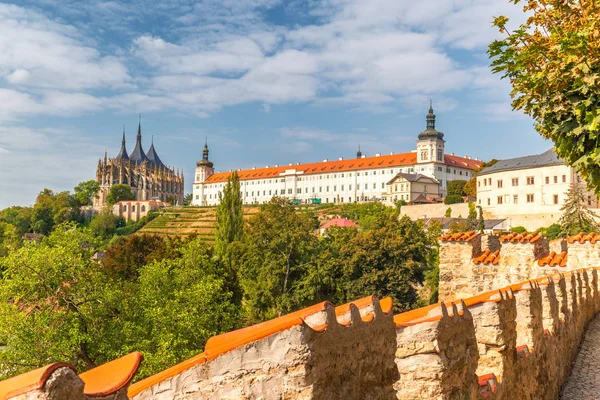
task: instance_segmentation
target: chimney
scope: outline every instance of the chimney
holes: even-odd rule
[[[324,159],[323,162],[328,162],[328,159]]]
[[[339,159],[337,160],[342,161],[343,159],[343,157],[339,157]]]
[[[366,158],[366,155],[362,155],[361,158]]]
[[[289,163],[289,166],[292,166],[293,164],[294,163]]]
[[[256,167],[252,167],[252,170],[256,170]]]
[[[376,153],[375,156],[375,157],[379,157],[382,155],[380,153]]]
[[[269,168],[269,165],[266,165],[265,168]]]

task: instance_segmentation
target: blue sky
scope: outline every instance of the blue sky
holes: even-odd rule
[[[206,136],[217,171],[354,156],[358,143],[366,154],[412,151],[417,134],[424,128],[429,99],[433,99],[438,129],[445,133],[447,151],[483,159],[504,158],[541,152],[552,146],[537,135],[529,118],[511,110],[508,84],[489,71],[486,47],[499,33],[490,26],[494,16],[502,14],[519,21],[523,11],[506,0],[235,0],[134,0],[128,1],[23,0],[0,4],[0,207],[32,204],[41,189],[71,190],[78,182],[94,178],[96,166],[105,149],[113,156],[118,153],[122,128],[126,126],[129,151],[133,147],[138,116],[141,112],[144,149],[149,149],[152,134],[158,154],[165,163],[184,170],[189,193],[196,164]]]

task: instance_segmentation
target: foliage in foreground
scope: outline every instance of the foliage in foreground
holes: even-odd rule
[[[600,94],[600,30],[598,26],[600,6],[597,0],[566,1],[562,0],[510,0],[516,4],[522,3],[528,17],[525,23],[512,31],[508,29],[509,19],[504,16],[497,17],[493,23],[506,35],[504,39],[494,41],[489,47],[493,71],[509,79],[513,89],[511,93],[513,108],[523,111],[536,121],[536,128],[543,137],[551,139],[554,143],[557,154],[575,168],[588,183],[589,187],[600,193]]]
[[[596,221],[597,215],[586,206],[586,194],[583,184],[572,184],[567,193],[567,199],[561,210],[563,213],[559,221],[561,228],[560,236],[565,237],[576,234],[580,232],[588,233],[599,230]]]
[[[95,244],[96,239],[71,223],[59,226],[42,244],[30,243],[2,260],[5,270],[0,292],[0,341],[5,347],[0,353],[0,378],[11,376],[59,360],[71,362],[81,371],[106,362],[134,350],[144,352],[145,358],[139,378],[155,373],[202,351],[206,340],[211,336],[235,328],[239,320],[236,307],[231,301],[231,293],[226,284],[226,275],[213,257],[211,248],[196,239],[181,248],[181,257],[154,261],[142,267],[137,280],[126,280],[107,272],[101,265],[90,260],[91,254],[90,246]]]

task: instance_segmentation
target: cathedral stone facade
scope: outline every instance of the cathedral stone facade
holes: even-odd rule
[[[125,131],[123,134],[121,150],[115,158],[108,158],[105,151],[104,159],[99,160],[96,175],[96,180],[100,185],[100,190],[97,197],[94,201],[94,206],[99,207],[105,206],[111,186],[118,184],[128,184],[137,200],[157,200],[179,205],[183,205],[184,187],[184,178],[182,170],[171,168],[165,165],[158,156],[153,143],[146,154],[142,147],[141,122],[137,134],[135,148],[129,155],[126,149]]]

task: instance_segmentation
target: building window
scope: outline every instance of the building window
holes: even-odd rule
[[[558,204],[559,200],[559,199],[558,195],[554,194],[556,195],[553,195],[553,200],[554,204]]]
[[[426,150],[421,150],[421,160],[427,160],[428,158],[428,151]]]
[[[487,205],[490,206],[491,204],[490,198],[488,198],[487,201]]]
[[[329,186],[326,187],[326,192],[329,192]]]
[[[135,206],[132,206],[132,211],[135,211]]]
[[[503,203],[503,198],[502,196],[498,196],[497,199],[497,204],[499,205]]]
[[[527,203],[533,203],[534,201],[534,194],[527,194]]]
[[[385,189],[385,184],[386,183],[382,182],[382,189]]]
[[[512,178],[512,186],[518,186],[519,179],[517,178]]]
[[[341,185],[341,191],[344,191],[344,185]]]
[[[548,184],[549,184],[549,177],[547,177],[549,176],[545,177],[545,183]]]
[[[450,168],[446,168],[446,172],[448,173],[452,172],[450,170]]]
[[[196,198],[197,201],[199,199],[199,195],[196,195],[195,199]]]
[[[562,182],[565,183],[566,183],[566,175],[562,175]]]
[[[502,180],[498,180],[497,182],[497,186],[498,188],[502,188],[503,186],[503,182]]]
[[[463,175],[463,171],[459,171],[459,175]]]
[[[322,190],[322,187],[319,187],[319,191],[321,194]]]
[[[336,192],[337,192],[337,186],[334,185],[334,187],[333,191]]]
[[[534,177],[532,176],[528,177],[527,178],[527,185],[533,185],[534,183]]]
[[[376,183],[373,183],[373,189],[376,189]]]
[[[146,209],[144,205],[141,206],[141,211],[144,212],[146,211]]]
[[[299,188],[297,188],[297,194],[301,194],[302,192],[303,191]]]
[[[518,204],[518,195],[513,195],[513,204]]]
[[[438,150],[437,153],[438,162],[439,161],[443,161],[443,154],[442,150]],[[441,171],[441,166],[440,169]]]
[[[292,189],[288,189],[288,194],[292,194],[293,192],[293,190]]]
[[[554,176],[553,179],[553,181],[555,184],[559,182],[558,181],[557,176]]]
[[[397,183],[394,187],[394,191],[397,192],[398,191],[398,187]]]
[[[438,171],[442,172],[441,171],[443,170],[441,166],[438,166]]]
[[[349,185],[348,188],[349,191],[353,190],[352,189],[352,185]],[[351,200],[348,201],[351,202]]]
[[[476,182],[478,183],[478,187],[482,186],[480,185],[481,183],[481,181]]]
[[[281,189],[280,192],[280,194],[283,194],[281,195],[285,194],[285,189]]]

